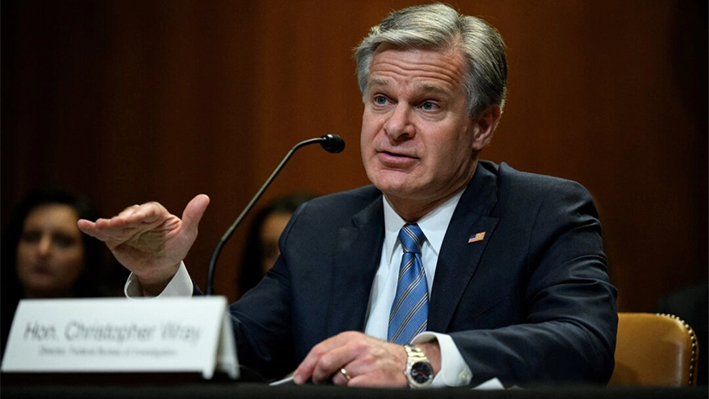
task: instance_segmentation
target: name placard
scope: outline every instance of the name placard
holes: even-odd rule
[[[227,301],[225,297],[194,297],[190,298],[127,299],[123,298],[96,299],[21,300],[13,321],[1,369],[6,372],[200,372],[205,379],[212,378],[215,370],[223,371],[236,380],[239,375],[232,326],[227,313]]]

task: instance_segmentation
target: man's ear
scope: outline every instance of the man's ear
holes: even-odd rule
[[[492,138],[495,129],[500,119],[502,111],[499,104],[493,104],[486,109],[479,113],[473,122],[475,135],[473,143],[473,150],[477,151],[481,151],[484,147],[488,145]]]

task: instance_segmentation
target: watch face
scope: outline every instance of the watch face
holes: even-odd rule
[[[427,362],[417,362],[412,365],[410,374],[412,378],[416,383],[420,384],[424,384],[432,378],[433,372],[431,365]]]

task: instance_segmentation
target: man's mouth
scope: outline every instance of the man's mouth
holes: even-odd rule
[[[410,166],[410,163],[418,159],[418,157],[411,155],[405,153],[382,150],[377,153],[377,156],[380,162],[385,166],[393,167],[398,168],[406,167]]]

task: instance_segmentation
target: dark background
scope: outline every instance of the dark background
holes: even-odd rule
[[[299,150],[260,203],[291,190],[309,190],[323,195],[368,183],[359,158],[359,132],[362,109],[351,51],[372,26],[391,10],[418,2],[392,0],[209,0],[74,0],[34,1],[2,0],[2,131],[1,142],[2,226],[4,230],[13,205],[32,187],[57,184],[89,195],[108,217],[135,203],[157,200],[178,216],[194,194],[207,193],[213,200],[202,222],[198,240],[186,260],[193,277],[203,288],[210,255],[217,241],[290,147],[300,140],[329,133],[339,133],[348,143],[342,155],[329,154],[315,146]],[[483,158],[506,162],[518,169],[578,180],[592,192],[600,208],[612,282],[619,288],[621,311],[650,311],[657,297],[673,289],[707,280],[707,2],[687,0],[517,0],[450,1],[464,13],[480,16],[499,29],[508,44],[509,94],[504,116],[491,146],[483,152]],[[236,299],[235,274],[246,231],[244,225],[224,250],[217,276],[216,292]]]

